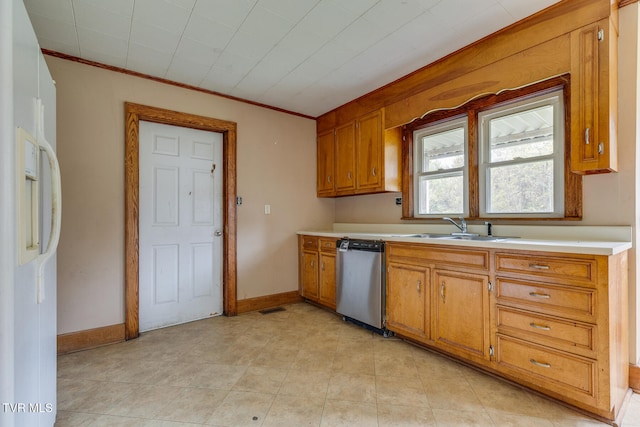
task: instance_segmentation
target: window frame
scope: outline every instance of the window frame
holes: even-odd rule
[[[451,212],[432,214],[419,214],[419,204],[420,200],[417,196],[414,201],[414,210],[416,218],[441,218],[443,215],[468,216],[469,212],[468,186],[469,182],[469,157],[468,144],[465,143],[463,158],[463,166],[461,167],[431,172],[422,172],[424,157],[422,153],[423,146],[420,140],[424,137],[430,136],[460,128],[463,129],[465,141],[468,140],[468,117],[465,115],[458,115],[442,121],[432,124],[414,132],[413,136],[414,154],[415,161],[413,166],[415,179],[413,180],[414,190],[414,194],[418,194],[420,186],[420,178],[424,176],[427,177],[440,177],[457,176],[461,172],[463,180],[463,193],[462,197],[463,205],[463,212]]]
[[[519,88],[482,96],[473,99],[461,106],[448,109],[443,108],[426,113],[423,117],[403,126],[402,165],[403,180],[402,185],[403,202],[402,207],[402,220],[422,220],[435,217],[416,216],[415,198],[414,132],[448,121],[463,115],[468,116],[468,144],[466,152],[468,157],[468,193],[469,211],[465,218],[469,219],[540,220],[582,220],[582,176],[571,173],[570,108],[570,76],[567,74]],[[482,215],[480,210],[479,159],[479,130],[478,113],[485,110],[505,106],[554,92],[562,90],[562,99],[564,107],[563,127],[564,137],[564,180],[563,215],[553,217],[539,214],[508,214]]]
[[[534,217],[539,218],[564,218],[564,182],[554,178],[564,176],[564,145],[565,139],[563,121],[564,104],[562,90],[559,90],[544,93],[524,99],[520,99],[510,103],[492,107],[477,112],[477,117],[479,133],[477,142],[479,149],[478,174],[479,196],[479,213],[482,218],[509,217],[518,218]],[[529,164],[545,160],[553,160],[554,177],[553,187],[554,191],[553,212],[546,213],[542,212],[494,213],[487,212],[490,197],[489,180],[488,172],[494,167]],[[490,142],[484,139],[489,136],[488,123],[493,119],[503,117],[515,113],[524,112],[547,105],[554,106],[553,123],[553,153],[549,155],[498,162],[489,161]]]

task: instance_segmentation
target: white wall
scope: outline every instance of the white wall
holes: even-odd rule
[[[227,99],[48,56],[46,60],[58,86],[58,146],[62,175],[64,216],[58,259],[58,334],[123,323],[124,316],[124,105],[126,101],[237,122],[237,194],[243,198],[243,205],[238,207],[238,300],[297,290],[297,242],[295,232],[300,229],[331,227],[334,215],[334,200],[316,199],[315,121]],[[264,204],[271,204],[271,216],[264,215]]]

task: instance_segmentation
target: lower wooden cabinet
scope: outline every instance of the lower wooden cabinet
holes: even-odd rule
[[[449,246],[387,242],[387,328],[398,335],[440,351],[591,413],[605,420],[615,421],[628,391],[628,363],[627,252],[609,256],[490,249],[464,248]]]
[[[447,354],[589,412],[605,420],[616,421],[628,389],[628,254],[624,252],[611,256],[538,252],[392,242],[386,242],[386,327],[397,335]],[[303,298],[336,310],[336,238],[299,235],[299,291]]]
[[[335,242],[334,240],[334,249],[332,253],[319,252],[319,264],[318,281],[319,289],[318,302],[334,310],[336,309],[336,265]]]
[[[386,315],[386,324],[388,329],[423,342],[429,339],[430,335],[429,325],[430,283],[430,269],[424,266],[389,262],[387,269],[386,304],[387,308]]]
[[[499,372],[526,385],[612,421],[618,416],[628,388],[628,361],[627,256],[626,252],[610,256],[495,251],[496,294],[495,302],[496,312],[495,365]]]
[[[318,252],[311,252],[303,250],[301,257],[301,282],[302,286],[301,293],[304,298],[315,300],[318,300]]]
[[[299,257],[299,291],[302,297],[335,310],[336,306],[336,270],[335,266],[336,254],[336,239],[334,238],[301,235],[298,237]]]
[[[434,312],[432,317],[434,334],[433,338],[436,345],[453,353],[470,357],[488,358],[490,349],[489,332],[490,327],[489,318],[489,291],[488,287],[489,279],[487,275],[483,275],[437,269],[434,273]]]
[[[517,373],[528,381],[534,381],[538,387],[574,398],[578,397],[582,401],[592,406],[597,406],[597,372],[598,364],[596,360],[579,356],[532,343],[532,342],[498,334],[496,338],[496,362],[502,369]]]

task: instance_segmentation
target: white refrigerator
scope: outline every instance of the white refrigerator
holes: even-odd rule
[[[56,264],[55,249],[59,235],[61,204],[59,169],[54,153],[56,136],[55,85],[49,73],[22,0],[0,0],[0,269],[0,426],[53,426],[57,412],[56,391]]]

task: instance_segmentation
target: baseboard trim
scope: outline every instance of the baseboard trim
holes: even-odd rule
[[[125,341],[125,323],[85,330],[63,334],[57,336],[57,354],[59,355],[87,349],[118,342]]]
[[[297,290],[294,291],[251,298],[237,301],[237,308],[238,314],[275,307],[282,305],[295,303],[303,301]]]
[[[629,368],[629,387],[635,391],[633,392],[640,393],[640,365],[630,365]]]

